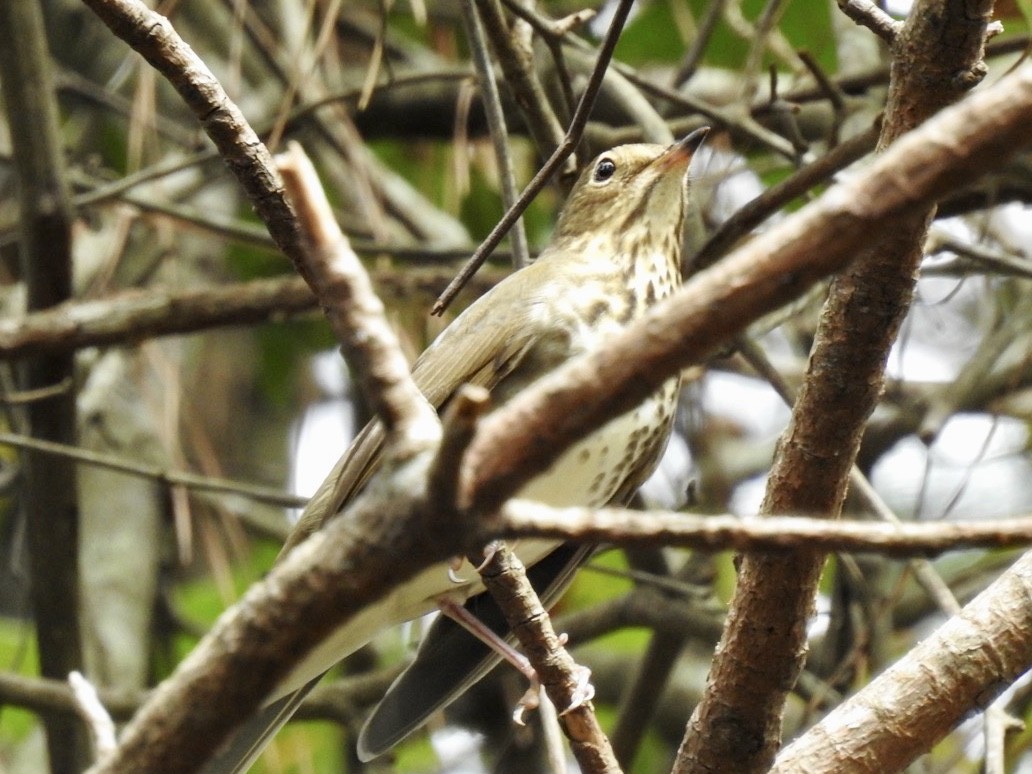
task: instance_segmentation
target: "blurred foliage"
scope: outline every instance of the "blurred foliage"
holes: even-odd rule
[[[0,616],[0,666],[4,671],[23,676],[32,676],[38,674],[39,668],[34,634],[28,622]],[[28,710],[11,705],[4,705],[0,711],[0,740],[9,743],[22,741],[36,725],[36,715]]]
[[[186,0],[161,7],[184,37],[233,92],[254,127],[273,127],[283,110],[346,94],[291,124],[284,138],[300,140],[314,158],[342,223],[384,246],[375,266],[395,271],[402,291],[390,303],[404,341],[420,343],[437,321],[426,322],[427,288],[404,285],[405,274],[446,264],[438,251],[447,247],[469,252],[494,227],[503,210],[497,166],[477,109],[461,133],[455,117],[467,95],[447,71],[468,64],[468,45],[456,3],[422,3],[304,3],[288,0],[243,4],[214,0]],[[252,326],[249,357],[231,336],[205,349],[192,337],[149,351],[140,378],[152,400],[171,468],[188,461],[210,475],[234,474],[241,448],[254,458],[247,474],[266,477],[261,483],[286,488],[299,424],[313,405],[340,398],[313,373],[312,356],[336,346],[327,324],[311,317]],[[212,164],[158,177],[118,197],[84,207],[78,228],[103,246],[83,259],[84,288],[120,291],[118,267],[136,258],[145,287],[183,288],[286,275],[291,269],[281,255],[217,228],[217,218],[252,228],[258,221],[227,170]],[[165,82],[141,76],[146,66],[76,1],[46,0],[66,140],[73,171],[117,180],[133,169],[150,169],[208,146]],[[245,517],[262,508],[197,498],[168,517],[160,561],[161,599],[153,602],[173,620],[155,632],[153,678],[165,677],[223,610],[272,565],[278,547]],[[692,474],[704,492],[720,491],[705,508],[722,512],[734,508],[736,489],[765,472],[777,431],[748,415],[747,399],[730,418],[709,405],[695,406]],[[753,86],[759,103],[769,95],[769,67],[777,71],[779,93],[814,85],[800,61],[762,50],[755,73],[742,72],[758,42],[723,18],[718,21],[687,91],[731,113],[750,109],[737,101]],[[620,40],[615,57],[667,88],[712,0],[642,0]],[[695,185],[711,231],[723,195],[732,211],[744,203],[733,174],[767,188],[795,171],[798,162],[752,142],[735,156],[737,136],[717,131],[710,142],[716,154]],[[848,68],[875,69],[886,61],[877,45],[872,61],[844,61],[832,2],[785,3],[775,28],[793,51],[806,50],[831,78]],[[348,741],[335,724],[305,722],[288,727],[257,769],[266,773],[341,771]],[[937,325],[965,331],[969,351],[993,322],[983,313],[997,305],[1011,316],[1013,300],[1029,296],[1026,280],[998,277],[974,289],[957,275],[958,307],[936,307]],[[560,612],[589,609],[634,588],[623,553],[610,549],[592,561],[614,574],[585,570],[559,605]],[[902,630],[868,654],[865,629],[856,635],[860,677],[833,686],[846,693],[881,668],[913,641],[914,627],[935,619],[935,610],[920,609]],[[763,340],[775,350],[786,373],[798,379],[816,314],[811,307]],[[0,619],[0,669],[34,674],[35,656],[21,608]],[[791,117],[812,154],[824,153],[833,115],[824,97],[807,97]],[[537,148],[522,127],[525,118],[507,101],[517,186],[525,186],[550,148]],[[644,627],[631,625],[588,646],[617,655],[627,679],[651,635]],[[546,244],[562,197],[552,187],[539,196],[524,216],[532,249]],[[656,725],[643,742],[633,772],[665,771],[679,739]],[[425,733],[400,747],[392,764],[398,772],[431,772],[439,767]],[[33,724],[30,713],[7,706],[0,716],[0,769]],[[864,129],[881,109],[884,83],[876,79],[846,100],[846,115]],[[949,581],[981,588],[1003,563],[981,554],[983,566],[966,557],[957,564],[972,571],[974,581],[946,562],[941,567]],[[727,601],[736,575],[732,554],[716,556],[709,600]],[[960,732],[929,755],[927,770],[937,772],[967,753],[969,738]],[[637,128],[603,95],[589,131]],[[0,166],[0,236],[13,241],[13,186]],[[1008,37],[1027,34],[1029,0],[1000,6]],[[407,653],[405,638],[393,632],[374,643],[373,653],[387,663]],[[865,589],[885,612],[914,588],[909,578],[898,587]],[[365,83],[370,65],[383,54],[367,109],[359,110],[353,93]],[[744,0],[734,7],[751,24],[769,7],[765,0]],[[1032,736],[1027,730],[1007,738],[1011,757],[1028,756]],[[538,3],[539,11],[557,18],[583,8],[565,1]],[[415,88],[387,87],[389,80],[419,71],[428,77]],[[17,541],[11,536],[1,548],[9,569],[21,562]],[[837,563],[823,581],[822,592],[832,598],[841,579]],[[665,118],[702,120],[653,98]],[[365,152],[402,180],[396,187],[386,185]],[[311,50],[332,8],[341,16],[325,27],[325,47],[315,56]],[[735,362],[721,361],[711,366],[759,384]],[[596,46],[603,28],[594,21],[578,32]],[[918,326],[906,346],[939,341]],[[699,671],[709,662],[688,647],[683,658]],[[1018,54],[990,61],[991,75],[998,76]],[[599,714],[610,728],[617,709],[600,701]],[[914,432],[903,423],[885,450]],[[541,73],[549,72],[546,48],[535,51]],[[197,219],[185,225],[172,207],[189,209]],[[1024,697],[1016,713],[1032,718],[1032,704]],[[327,454],[327,468],[347,441],[342,438]],[[283,531],[289,526],[280,509],[270,519]],[[198,526],[214,518],[220,526],[207,531]],[[197,413],[181,413],[185,397]],[[908,408],[887,402],[884,413]],[[605,19],[612,4],[597,4]]]

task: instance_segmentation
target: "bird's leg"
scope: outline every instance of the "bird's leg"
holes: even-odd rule
[[[514,722],[524,726],[523,717],[525,711],[535,709],[540,703],[540,682],[536,672],[526,657],[493,631],[461,604],[448,597],[442,597],[437,600],[440,611],[464,628],[471,634],[493,650],[528,679],[530,685],[519,701],[513,715]]]
[[[528,679],[530,685],[518,702],[513,714],[513,721],[522,727],[525,713],[534,710],[540,705],[541,685],[536,671],[527,658],[503,638],[499,636],[464,606],[450,597],[445,596],[436,600],[441,613],[449,617],[498,654]],[[564,715],[586,703],[594,697],[595,690],[590,681],[591,671],[586,667],[577,665],[577,686],[570,704],[559,713]],[[559,634],[560,645],[565,646],[568,639],[566,633]]]
[[[526,657],[493,631],[461,604],[448,597],[442,597],[437,600],[440,611],[457,623],[478,639],[497,653],[533,683],[538,679],[535,671]]]

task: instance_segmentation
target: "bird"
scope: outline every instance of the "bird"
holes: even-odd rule
[[[505,278],[452,321],[413,364],[412,377],[431,405],[441,411],[463,383],[486,387],[495,408],[569,360],[594,349],[680,286],[684,223],[690,200],[689,164],[710,130],[704,126],[669,146],[647,143],[621,145],[598,155],[579,175],[559,216],[550,241],[533,262]],[[475,570],[443,565],[423,571],[350,620],[311,652],[276,689],[269,705],[248,721],[204,770],[212,773],[245,771],[326,670],[388,628],[437,610],[440,598],[465,599],[465,606],[502,637],[507,634],[504,620],[483,589]],[[680,379],[674,377],[634,409],[614,419],[572,446],[547,470],[526,483],[517,496],[556,507],[577,506],[597,507],[628,501],[657,465],[672,429]],[[410,666],[398,677],[367,721],[357,741],[358,757],[369,761],[393,747],[490,670],[500,658],[451,619],[441,615],[430,627]],[[374,419],[357,436],[308,503],[280,553],[281,558],[346,507],[377,470],[384,439],[383,426]],[[521,540],[514,547],[546,607],[560,595],[592,548],[539,540]]]

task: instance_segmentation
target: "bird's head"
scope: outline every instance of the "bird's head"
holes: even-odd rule
[[[637,223],[681,224],[686,199],[687,169],[693,156],[709,132],[709,127],[702,127],[668,147],[655,144],[630,144],[616,147],[597,156],[582,173],[572,190],[558,221],[554,241],[560,242],[606,231],[621,233]]]

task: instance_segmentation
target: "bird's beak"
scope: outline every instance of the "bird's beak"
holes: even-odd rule
[[[656,161],[657,165],[664,171],[678,167],[685,168],[697,150],[703,143],[710,131],[710,127],[702,127],[690,133],[680,140],[669,147]]]

